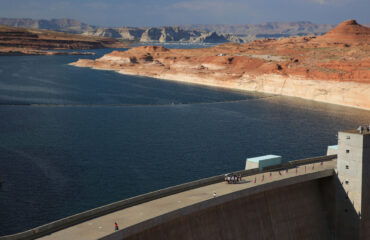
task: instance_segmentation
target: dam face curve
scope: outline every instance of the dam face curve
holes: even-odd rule
[[[296,184],[266,191],[228,201],[188,215],[180,216],[173,220],[148,229],[128,237],[121,237],[117,234],[102,239],[106,240],[111,239],[143,240],[146,239],[174,239],[181,240],[210,239],[315,239],[330,239],[333,234],[333,218],[334,208],[333,201],[334,194],[332,186],[332,177],[323,178]]]
[[[271,233],[276,232],[284,221],[280,221],[277,226],[274,219],[285,219],[285,212],[293,216],[295,210],[276,212],[275,204],[280,204],[305,200],[295,207],[302,209],[303,213],[296,217],[301,221],[311,217],[314,212],[314,222],[297,224],[298,229],[305,225],[316,228],[310,232],[319,231],[317,235],[328,235],[326,220],[322,220],[327,214],[316,208],[325,209],[323,203],[319,197],[325,196],[326,201],[332,201],[332,195],[318,195],[319,192],[331,193],[330,188],[326,192],[327,184],[322,184],[321,180],[333,178],[337,155],[326,156],[293,161],[274,166],[261,172],[257,169],[245,170],[234,173],[243,175],[243,179],[238,184],[229,184],[224,181],[225,176],[221,175],[195,181],[145,194],[110,204],[75,215],[17,234],[0,237],[1,240],[43,239],[47,240],[76,239],[82,240],[99,239],[144,239],[148,234],[159,239],[165,238],[171,230],[177,233],[186,232],[194,227],[193,233],[197,229],[210,237],[221,229],[225,232],[226,236],[216,234],[220,237],[249,234],[251,229],[245,232],[244,222],[254,229],[258,225],[262,234],[268,226]],[[312,213],[306,209],[305,204],[312,205]],[[114,222],[119,224],[119,231],[114,231]],[[196,233],[191,239],[197,239],[201,234]],[[230,224],[230,232],[222,227]],[[309,201],[304,195],[313,195]],[[271,202],[271,197],[276,194],[277,198]],[[288,217],[289,221],[298,221],[297,219]],[[311,225],[320,221],[325,224]],[[275,192],[281,188],[284,193]],[[203,227],[207,227],[208,231],[203,231]],[[243,231],[231,230],[235,228]],[[217,192],[216,198],[212,195]],[[317,226],[325,226],[318,229]],[[295,236],[289,232],[289,236]],[[292,232],[301,232],[296,230]],[[195,226],[191,225],[195,222]]]

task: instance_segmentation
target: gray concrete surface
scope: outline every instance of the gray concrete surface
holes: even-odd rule
[[[329,223],[326,218],[327,206],[323,197],[322,191],[328,190],[324,187],[326,182],[330,182],[330,178],[321,178],[323,179],[314,180],[276,188],[257,193],[239,197],[232,200],[203,209],[197,211],[191,214],[186,214],[178,217],[172,220],[127,237],[121,237],[117,234],[104,238],[104,240],[113,239],[138,240],[168,240],[172,239],[181,240],[188,240],[209,239],[216,240],[235,239],[254,240],[258,239],[273,240],[302,240],[306,239],[325,240],[330,238],[331,234]]]
[[[356,130],[351,130],[347,131],[343,131],[338,133],[338,154],[337,175],[338,179],[336,189],[337,189],[336,214],[336,227],[337,231],[336,235],[336,239],[370,239],[370,132],[365,131],[362,133]]]
[[[234,198],[239,198],[243,192],[248,195],[258,193],[276,188],[327,177],[333,175],[333,170],[336,165],[336,160],[324,162],[323,166],[319,163],[300,166],[296,169],[289,169],[288,172],[284,171],[274,171],[258,174],[244,178],[242,183],[238,184],[228,184],[224,182],[210,185],[175,194],[124,209],[81,223],[40,238],[49,240],[60,239],[95,239],[104,237],[113,233],[119,235],[111,236],[104,239],[120,239],[131,235],[155,226],[172,220],[178,216],[191,213],[188,209],[201,210],[193,206],[204,203],[201,207],[203,209],[216,205],[221,204],[225,201],[229,201]],[[114,233],[114,222],[117,222],[121,231]],[[214,191],[217,195],[216,199],[212,199]],[[175,216],[170,214],[175,212]],[[184,213],[180,212],[183,208]]]

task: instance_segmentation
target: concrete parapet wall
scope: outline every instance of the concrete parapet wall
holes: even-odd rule
[[[98,217],[126,208],[174,194],[224,181],[224,174],[212,177],[203,179],[167,188],[156,191],[120,201],[90,210],[55,221],[35,228],[21,233],[0,237],[0,240],[10,240],[35,239],[80,223]],[[294,161],[294,163],[285,163],[275,167],[271,167],[263,171],[270,171],[271,169],[275,169],[298,166],[304,164],[312,163],[316,162],[329,161],[336,158],[336,154],[332,156],[327,156]],[[258,173],[258,169],[252,169],[250,170],[245,170],[234,172],[236,174],[240,174],[243,176],[250,176]],[[269,184],[269,186],[273,186],[273,184]]]
[[[161,239],[193,240],[198,239],[324,239],[329,239],[332,234],[332,211],[328,207],[334,201],[333,194],[334,189],[328,186],[332,179],[326,177],[333,176],[334,170],[317,172],[250,188],[212,199],[160,216],[124,229],[102,238],[99,240],[119,240],[124,239],[128,240]]]
[[[323,156],[311,158],[304,159],[291,161],[275,166],[267,167],[263,168],[264,171],[276,170],[277,169],[282,168],[280,169],[292,168],[303,165],[307,164],[324,162],[326,161],[330,161],[337,158],[337,155],[329,155],[327,156]]]

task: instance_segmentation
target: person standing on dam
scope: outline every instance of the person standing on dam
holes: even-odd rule
[[[115,231],[118,231],[119,229],[117,222],[115,222],[114,224],[115,228],[114,226]]]

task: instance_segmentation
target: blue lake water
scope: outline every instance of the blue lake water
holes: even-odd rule
[[[359,124],[369,123],[370,111],[366,111],[286,97],[228,90],[147,78],[121,75],[114,72],[72,67],[67,64],[77,60],[80,56],[19,56],[0,58],[0,174],[5,182],[0,193],[0,235],[21,231],[98,206],[147,192],[201,178],[242,169],[245,164],[245,158],[268,154],[282,155],[285,161],[326,154],[327,145],[336,144],[336,134],[339,129],[355,128]],[[82,58],[95,58],[112,50],[95,50],[97,56],[82,56]]]

